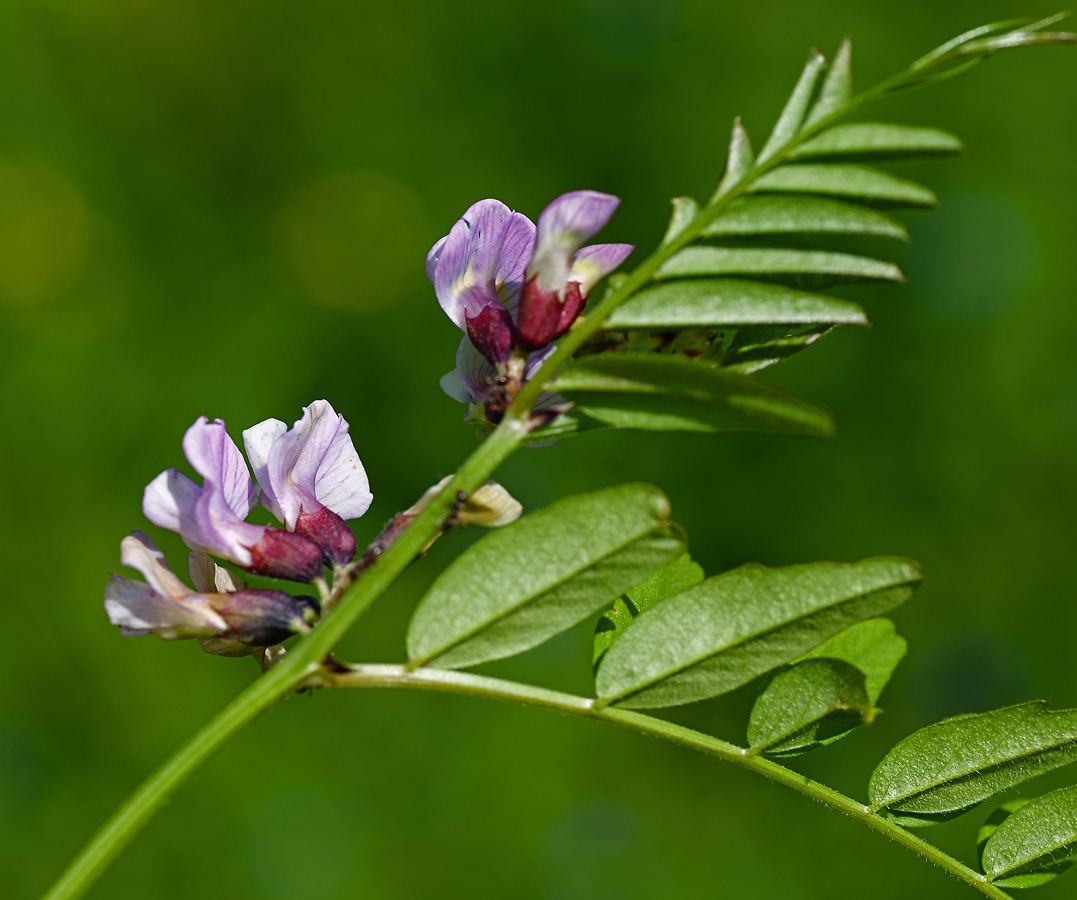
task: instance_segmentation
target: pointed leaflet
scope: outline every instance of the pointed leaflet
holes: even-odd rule
[[[836,326],[822,324],[791,327],[787,325],[743,327],[737,329],[728,347],[723,354],[713,359],[723,370],[743,374],[750,374],[772,366],[812,345],[828,334]]]
[[[852,626],[809,652],[805,658],[831,658],[843,660],[854,665],[865,674],[867,691],[872,704],[877,703],[883,689],[907,651],[907,642],[897,634],[893,622],[884,618],[876,618]]]
[[[722,327],[758,324],[868,324],[866,315],[860,305],[831,296],[808,293],[777,284],[736,279],[694,279],[668,282],[636,294],[614,311],[605,326],[615,329],[638,329],[669,330],[688,327]]]
[[[857,204],[811,196],[763,194],[738,198],[703,230],[703,237],[809,234],[825,234],[868,235],[893,238],[908,241],[908,232],[904,225],[885,213]]]
[[[836,54],[827,76],[819,92],[819,96],[807,117],[804,127],[809,127],[845,107],[848,103],[852,93],[851,54],[851,41],[846,37]]]
[[[852,123],[832,127],[796,148],[789,156],[794,160],[807,160],[878,161],[911,158],[954,156],[964,151],[964,146],[957,136],[940,129],[893,124],[873,123]]]
[[[706,275],[749,275],[793,282],[798,286],[825,287],[833,284],[874,280],[905,281],[902,271],[894,264],[868,257],[836,252],[788,249],[692,246],[676,253],[659,268],[655,276],[659,279]]]
[[[755,161],[751,146],[750,138],[739,117],[737,117],[734,122],[729,148],[726,168],[716,192],[716,196],[722,196],[742,180],[751,169]]]
[[[781,167],[765,174],[751,186],[753,192],[786,192],[829,195],[854,198],[877,205],[902,206],[917,208],[934,208],[939,203],[936,195],[928,188],[917,183],[871,167],[851,164],[795,164]]]
[[[789,669],[775,676],[765,688],[752,710],[748,733],[751,747],[773,756],[792,756],[830,743],[839,739],[861,724],[870,724],[876,713],[874,706],[883,688],[906,651],[906,642],[896,634],[893,622],[880,618],[858,623],[818,646]]]
[[[600,617],[595,630],[593,656],[595,666],[611,645],[640,614],[668,597],[702,581],[705,576],[702,568],[686,553],[616,600],[613,606]]]
[[[1077,855],[1077,787],[1066,787],[1049,793],[1033,801],[1020,801],[1011,808],[989,835],[983,847],[981,862],[985,875],[996,885],[1015,888],[1037,886],[1051,880],[1070,866]],[[986,824],[980,835],[990,827]]]
[[[960,716],[917,731],[893,748],[874,771],[869,784],[869,801],[876,810],[905,825],[928,825],[951,818],[996,793],[1077,760],[1077,710],[1049,711],[1045,702],[1038,701],[975,715]]]
[[[600,702],[632,708],[651,708],[683,704],[726,693],[799,656],[853,624],[896,608],[910,597],[922,578],[918,564],[905,559],[881,557],[850,564],[819,563],[770,569],[754,563],[711,578],[665,601],[642,615],[609,650],[599,668],[596,685]]]
[[[824,56],[817,51],[813,50],[791,95],[766,143],[758,156],[758,164],[766,161],[796,136],[800,129],[812,98],[818,81],[826,61]]]
[[[728,431],[754,431],[827,437],[834,431],[831,413],[808,401],[745,376],[722,371],[719,367],[671,355],[616,353],[583,357],[561,374],[551,388],[562,393],[589,416],[616,427],[651,430]]]
[[[406,640],[411,663],[458,667],[515,654],[538,644],[604,608],[622,592],[640,582],[684,552],[683,540],[666,525],[670,510],[667,498],[656,488],[643,484],[628,484],[567,498],[486,536],[462,553],[436,580],[415,611]]]
[[[866,688],[866,676],[854,665],[839,659],[821,658],[805,660],[775,675],[758,698],[751,711],[747,734],[750,748],[754,751],[777,757],[797,755],[835,740],[859,725],[872,722],[875,713]]]
[[[677,197],[672,200],[673,212],[660,246],[665,246],[674,240],[695,217],[698,212],[698,205],[692,197]]]

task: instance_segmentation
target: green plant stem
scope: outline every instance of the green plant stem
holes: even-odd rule
[[[522,442],[528,430],[518,419],[508,417],[466,460],[452,480],[374,564],[348,588],[337,605],[311,633],[299,641],[281,662],[252,684],[137,789],[102,826],[44,896],[43,900],[69,900],[81,896],[154,814],[186,779],[256,718],[287,697],[321,668],[322,660],[369,607],[421,551],[431,537],[438,532],[455,503],[458,491],[468,493],[484,481]]]
[[[849,816],[942,868],[993,900],[1011,900],[1010,895],[990,883],[986,878],[916,835],[875,813],[870,808],[841,793],[763,757],[719,739],[650,715],[608,707],[598,708],[592,699],[529,685],[463,672],[430,668],[411,670],[402,665],[365,664],[348,666],[345,671],[321,670],[307,684],[330,687],[374,687],[423,689],[495,699],[604,721],[712,755],[790,788]]]

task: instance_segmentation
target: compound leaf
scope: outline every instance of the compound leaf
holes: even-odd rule
[[[994,794],[1077,760],[1077,710],[1051,712],[1043,701],[1037,701],[980,714],[956,717],[917,731],[895,746],[872,773],[869,788],[869,801],[876,810],[905,825],[929,825],[956,816]]]
[[[812,99],[817,84],[826,62],[825,57],[817,51],[813,50],[794,89],[758,158],[758,162],[763,163],[795,137],[802,125]]]
[[[830,658],[843,660],[857,667],[866,677],[866,685],[871,704],[877,703],[882,691],[907,650],[907,642],[897,634],[893,622],[884,618],[875,618],[854,625],[809,652],[804,658]]]
[[[1077,854],[1077,787],[1066,787],[1049,793],[1035,800],[1020,800],[1005,804],[990,817],[980,831],[978,842],[981,846],[981,865],[988,879],[997,885],[1014,888],[1031,887],[1046,883],[1071,866]]]
[[[565,499],[491,533],[467,549],[437,578],[416,609],[407,636],[408,659],[417,664],[433,662],[442,667],[457,668],[520,653],[569,628],[609,605],[615,598],[684,553],[684,539],[666,523],[671,510],[665,494],[650,485],[632,483]]]
[[[691,327],[723,327],[762,324],[868,324],[866,315],[861,307],[853,302],[825,295],[808,293],[773,283],[724,278],[679,280],[660,284],[636,294],[613,312],[607,321],[607,328],[669,330]]]
[[[761,194],[738,198],[704,229],[703,235],[710,237],[809,234],[867,235],[908,241],[908,231],[902,223],[881,211],[853,203],[808,195]]]
[[[868,257],[838,252],[779,248],[692,246],[678,252],[659,268],[655,278],[713,275],[745,275],[792,282],[797,286],[824,287],[835,284],[875,280],[905,281],[901,270],[894,264]]]
[[[702,581],[705,576],[703,569],[686,553],[644,581],[629,590],[621,597],[600,617],[595,630],[593,656],[595,666],[612,644],[640,614],[668,597]]]
[[[847,164],[795,164],[781,167],[765,174],[754,183],[751,190],[759,192],[806,193],[854,198],[877,205],[922,208],[934,208],[938,203],[937,196],[927,187],[884,171],[861,165]]]
[[[754,563],[711,578],[672,597],[643,614],[608,651],[599,668],[596,686],[600,702],[633,708],[674,706],[720,695],[798,657],[854,623],[888,612],[907,600],[922,580],[918,564],[901,558],[878,557],[855,563],[818,563],[770,569]]]
[[[828,410],[785,391],[743,375],[725,371],[717,366],[672,355],[617,353],[585,356],[565,371],[551,387],[567,396],[585,414],[615,427],[651,430],[724,431],[754,431],[826,437],[833,433],[833,419]]]
[[[940,129],[893,124],[873,123],[852,123],[833,126],[796,148],[790,155],[793,160],[883,161],[896,159],[952,156],[962,153],[965,147],[957,136]]]

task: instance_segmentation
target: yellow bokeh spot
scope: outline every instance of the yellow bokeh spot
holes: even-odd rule
[[[62,294],[79,280],[85,266],[90,239],[90,217],[75,189],[59,174],[36,162],[0,162],[0,303],[19,308],[36,307]]]
[[[280,222],[283,250],[290,269],[303,288],[318,301],[333,308],[363,312],[377,309],[397,299],[408,280],[422,274],[425,250],[423,208],[408,189],[387,176],[373,171],[350,171],[326,176],[307,185],[283,207]]]

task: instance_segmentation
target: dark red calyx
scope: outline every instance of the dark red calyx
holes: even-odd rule
[[[470,340],[483,356],[495,365],[506,362],[510,358],[513,348],[513,338],[512,321],[507,311],[499,305],[491,304],[484,307],[475,317],[466,317],[467,333]]]
[[[545,290],[538,284],[537,275],[526,281],[521,290],[516,323],[516,341],[518,346],[529,352],[541,349],[549,344],[557,332],[563,303],[556,290]]]
[[[581,294],[579,282],[569,282],[566,289],[564,304],[561,308],[555,332],[550,340],[556,340],[565,334],[580,315],[587,303],[587,298]]]
[[[252,556],[252,564],[247,568],[251,573],[301,582],[309,582],[322,574],[323,556],[321,547],[301,535],[267,527],[263,539],[256,545],[249,548]]]
[[[317,544],[321,550],[326,564],[346,564],[354,558],[357,550],[357,542],[354,534],[343,519],[327,507],[323,507],[316,512],[311,514],[301,510],[295,525],[295,533]]]
[[[228,636],[236,639],[249,646],[260,647],[278,644],[293,634],[307,630],[316,621],[320,611],[320,604],[311,596],[293,596],[279,590],[249,590],[213,595],[227,600],[223,605],[213,604],[216,610],[229,626]]]

